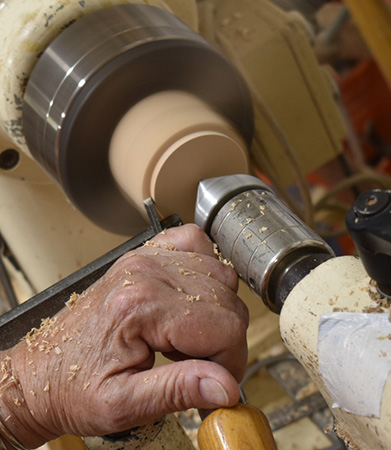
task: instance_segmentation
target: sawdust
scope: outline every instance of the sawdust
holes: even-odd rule
[[[79,294],[75,293],[72,293],[69,299],[65,304],[70,310],[72,310],[76,304],[78,299],[79,299]]]
[[[219,250],[218,246],[215,242],[213,245],[214,254],[218,257],[219,261],[232,268],[234,268],[234,266],[232,262],[224,258],[220,251]]]

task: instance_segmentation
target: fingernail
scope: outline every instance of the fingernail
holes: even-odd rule
[[[204,378],[200,380],[199,387],[199,391],[202,398],[210,403],[217,405],[226,406],[229,404],[229,398],[227,393],[223,386],[217,381],[213,379],[209,378]]]

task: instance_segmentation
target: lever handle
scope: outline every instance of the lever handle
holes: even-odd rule
[[[200,450],[278,450],[268,421],[266,417],[260,410],[253,406],[244,404],[239,404],[231,408],[221,408],[208,415],[201,425],[198,432],[198,442]]]

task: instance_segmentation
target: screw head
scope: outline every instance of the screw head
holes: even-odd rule
[[[356,216],[361,218],[368,217],[375,215],[379,213],[385,209],[390,203],[390,199],[389,192],[380,190],[373,190],[366,192],[362,193],[358,198],[353,208]]]

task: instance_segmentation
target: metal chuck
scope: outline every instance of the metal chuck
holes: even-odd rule
[[[270,188],[257,178],[246,175],[235,175],[205,180],[199,184],[195,222],[207,232],[217,244],[224,258],[232,262],[238,274],[262,299],[268,308],[274,312],[279,313],[288,294],[298,282],[314,268],[334,255],[332,249],[313,231],[287,208]]]

